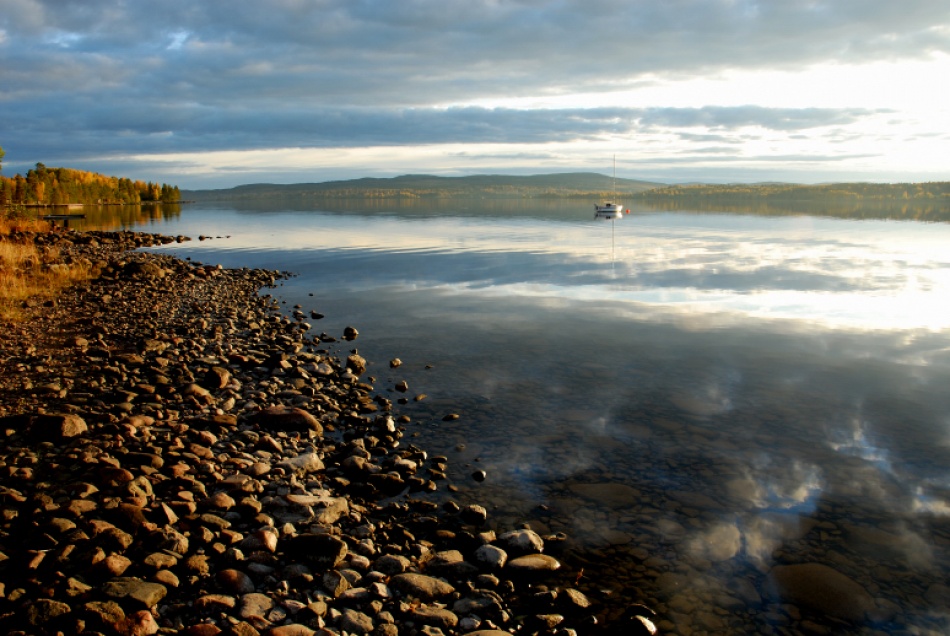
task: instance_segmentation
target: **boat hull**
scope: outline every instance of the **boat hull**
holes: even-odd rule
[[[622,218],[623,211],[621,204],[607,203],[603,205],[595,205],[595,219],[608,220],[613,220]]]

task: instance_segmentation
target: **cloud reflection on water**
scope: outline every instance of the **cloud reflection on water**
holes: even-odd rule
[[[567,222],[296,216],[246,228],[231,240],[187,247],[198,259],[202,250],[222,263],[287,269],[300,274],[280,288],[281,297],[306,306],[313,290],[339,314],[359,316],[361,353],[370,359],[402,358],[409,384],[443,400],[415,405],[414,420],[439,418],[439,404],[455,404],[466,415],[460,423],[426,430],[426,441],[459,465],[460,480],[478,459],[491,477],[477,488],[477,499],[493,502],[492,517],[506,524],[536,516],[541,501],[574,534],[599,545],[655,545],[658,571],[689,569],[703,585],[754,600],[755,594],[732,585],[747,576],[743,563],[764,574],[777,558],[818,560],[861,570],[888,598],[902,594],[905,579],[917,595],[950,560],[929,524],[950,510],[950,399],[945,389],[950,383],[950,314],[942,308],[950,293],[950,227],[792,219],[771,220],[659,215],[624,219],[616,225],[616,245],[611,259],[609,226]],[[412,375],[413,358],[433,362],[437,373]],[[331,315],[319,328],[342,329]]]
[[[629,217],[616,224],[613,249],[606,224],[553,222],[517,219],[505,223],[462,217],[431,217],[412,219],[390,216],[361,217],[312,214],[272,217],[212,248],[260,253],[270,250],[295,250],[299,265],[340,270],[349,286],[407,285],[415,288],[449,286],[459,293],[565,298],[570,301],[637,303],[662,311],[733,313],[741,317],[803,320],[835,327],[867,329],[949,328],[950,315],[937,300],[950,296],[950,258],[931,236],[922,236],[912,223],[866,222],[861,233],[849,232],[848,222],[820,220],[807,225],[784,219],[764,226],[755,219],[750,230],[716,226],[707,216],[701,220],[709,227],[658,223],[653,216]],[[386,261],[384,272],[368,265]],[[933,229],[946,234],[942,226]]]

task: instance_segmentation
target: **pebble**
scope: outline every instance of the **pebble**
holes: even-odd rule
[[[446,457],[432,457],[401,439],[411,418],[391,410],[398,406],[376,396],[372,378],[361,378],[370,364],[354,350],[341,361],[322,348],[333,340],[306,335],[308,324],[281,316],[278,302],[258,290],[276,285],[283,275],[263,270],[228,270],[129,249],[176,239],[135,233],[69,233],[63,249],[100,262],[101,277],[65,293],[50,312],[85,319],[86,330],[36,359],[37,344],[24,340],[19,350],[3,348],[0,363],[19,359],[31,364],[30,378],[0,376],[15,391],[0,391],[0,428],[5,438],[0,465],[11,478],[0,485],[0,630],[41,634],[78,633],[82,628],[121,635],[162,633],[271,635],[354,633],[442,635],[480,629],[486,634],[522,632],[521,616],[557,616],[556,594],[539,606],[527,586],[556,575],[558,560],[545,554],[508,559],[508,552],[541,551],[545,544],[534,531],[500,532],[485,506],[474,504],[444,508],[413,494],[437,492],[448,477]],[[575,606],[558,629],[592,616],[600,608]],[[26,401],[10,402],[25,381],[35,388]],[[532,583],[522,583],[519,571],[532,571]],[[343,339],[352,340],[359,332],[347,327]],[[407,393],[409,384],[400,380],[395,390]],[[554,590],[565,581],[550,578]]]

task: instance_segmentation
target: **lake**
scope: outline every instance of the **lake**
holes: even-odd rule
[[[204,263],[277,269],[295,274],[272,292],[287,308],[321,312],[310,333],[339,336],[348,324],[360,330],[357,341],[330,345],[337,354],[358,347],[381,394],[409,398],[402,411],[412,416],[405,441],[449,458],[449,481],[432,497],[485,505],[495,526],[507,530],[526,522],[544,534],[565,533],[562,548],[584,590],[609,602],[641,601],[659,610],[661,626],[669,633],[948,633],[950,619],[950,225],[918,222],[634,209],[620,221],[593,221],[593,205],[583,201],[444,201],[407,204],[379,201],[323,207],[290,204],[185,204],[178,213],[139,213],[86,223],[189,236],[196,240],[162,249]],[[404,395],[393,390],[404,379],[410,388]],[[478,469],[488,476],[482,483],[470,477]]]

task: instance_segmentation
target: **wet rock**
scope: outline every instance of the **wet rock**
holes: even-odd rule
[[[506,568],[509,571],[520,573],[534,573],[553,572],[561,567],[560,561],[548,555],[538,554],[530,554],[513,559],[508,561]]]
[[[361,356],[357,354],[352,354],[346,358],[346,368],[358,376],[366,372],[367,364],[366,360]]]
[[[874,608],[874,600],[861,585],[835,569],[819,563],[806,563],[794,565],[781,565],[773,567],[770,573],[770,578],[775,585],[778,592],[785,601],[799,605],[816,612],[829,616],[855,622],[864,620],[866,614]]]
[[[502,534],[499,538],[499,542],[511,551],[522,554],[527,553],[539,553],[544,551],[544,542],[540,535],[532,530],[528,529],[519,529]]]
[[[475,504],[470,504],[461,509],[460,512],[462,519],[467,523],[474,525],[482,525],[487,521],[488,513],[486,509],[483,506]]]

